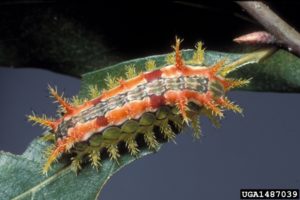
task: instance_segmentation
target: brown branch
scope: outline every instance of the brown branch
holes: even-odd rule
[[[299,56],[300,56],[300,34],[276,14],[265,4],[261,2],[257,1],[237,1],[237,5],[238,4],[243,8],[255,19],[263,25],[265,29],[273,35],[275,36],[279,43],[290,51]]]

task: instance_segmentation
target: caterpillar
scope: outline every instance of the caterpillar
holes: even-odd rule
[[[101,165],[101,152],[106,151],[111,159],[118,161],[120,154],[118,145],[123,142],[131,155],[139,155],[139,146],[137,142],[137,137],[142,136],[148,148],[156,150],[158,143],[155,133],[155,129],[159,129],[165,140],[175,140],[174,126],[179,131],[186,125],[190,125],[194,130],[194,136],[198,139],[201,133],[199,121],[199,115],[205,115],[215,123],[224,116],[222,112],[226,109],[242,114],[242,109],[237,105],[231,102],[225,95],[230,89],[247,84],[249,80],[226,78],[227,74],[238,68],[234,66],[225,66],[225,60],[221,60],[211,66],[203,66],[204,50],[201,42],[197,43],[193,59],[187,62],[183,59],[180,49],[181,40],[176,37],[173,56],[168,57],[168,65],[158,68],[153,61],[147,62],[146,67],[148,71],[137,74],[134,67],[129,67],[127,73],[127,80],[117,78],[108,75],[106,82],[110,89],[100,92],[94,87],[90,87],[90,92],[94,94],[91,99],[81,102],[76,97],[72,103],[58,94],[57,90],[49,86],[50,93],[60,105],[64,113],[59,119],[50,119],[45,116],[39,117],[34,114],[28,116],[28,120],[46,127],[55,136],[54,143],[47,151],[47,158],[42,171],[46,175],[53,162],[58,160],[64,154],[72,154],[71,164],[74,171],[80,170],[82,162],[86,160],[90,161],[92,165],[98,169]]]

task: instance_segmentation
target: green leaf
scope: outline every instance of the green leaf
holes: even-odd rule
[[[127,154],[122,157],[119,162],[119,165],[115,162],[108,160],[103,161],[101,169],[98,171],[87,165],[77,176],[71,169],[69,165],[65,166],[62,164],[56,164],[49,175],[47,176],[42,175],[41,168],[44,161],[43,152],[49,144],[39,139],[35,139],[28,148],[22,155],[15,155],[5,152],[0,152],[0,167],[1,171],[0,176],[0,195],[1,199],[66,199],[95,199],[101,190],[103,186],[109,179],[111,175],[126,165],[137,159]],[[139,158],[152,152],[146,149],[140,153]]]
[[[278,50],[271,56],[259,63],[255,63],[244,67],[237,71],[232,73],[232,77],[239,77],[248,78],[252,77],[251,83],[242,90],[262,91],[265,92],[269,91],[272,92],[300,92],[300,59],[296,56],[286,51],[282,50]]]
[[[130,156],[129,154],[122,155],[118,164],[114,161],[107,159],[102,161],[102,166],[98,171],[89,165],[84,166],[78,175],[74,174],[67,162],[63,160],[55,164],[47,177],[41,174],[42,166],[45,160],[44,155],[44,151],[50,144],[38,138],[33,141],[25,152],[21,155],[15,155],[5,152],[0,152],[0,195],[2,199],[95,199],[99,195],[102,188],[112,175],[126,165],[132,162],[138,158]],[[251,53],[238,54],[234,53],[226,53],[207,51],[205,55],[205,65],[210,65],[223,58],[227,58],[226,65],[230,65],[234,64],[243,67],[232,75],[241,78],[245,78],[253,77],[253,81],[248,87],[243,89],[251,90],[272,91],[299,91],[300,80],[299,75],[300,71],[299,66],[299,59],[287,52],[280,50],[258,64],[256,63],[274,51],[274,49],[262,49]],[[128,65],[134,65],[138,71],[142,71],[147,60],[155,60],[157,66],[161,66],[165,64],[166,55],[157,55],[133,60],[125,62],[89,73],[83,75],[82,86],[80,93],[81,97],[86,97],[88,93],[87,89],[88,85],[98,85],[103,87],[105,78],[108,72],[114,76],[121,76],[125,74],[125,70]],[[183,55],[186,60],[192,58],[193,50],[184,50]],[[145,156],[153,152],[145,148],[140,150],[139,158]]]

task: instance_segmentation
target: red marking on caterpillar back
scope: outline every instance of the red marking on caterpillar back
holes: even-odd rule
[[[103,116],[99,116],[101,117],[97,117],[96,120],[97,125],[100,127],[108,125],[108,120]]]
[[[150,98],[150,102],[151,108],[156,109],[163,105],[165,105],[165,97],[163,96],[151,95]]]
[[[156,70],[148,73],[146,73],[143,75],[147,82],[150,82],[161,77],[162,73],[162,71],[160,70]]]
[[[180,51],[180,39],[176,38],[175,53],[175,64],[166,66],[159,69],[141,74],[127,80],[119,79],[119,85],[105,91],[97,97],[78,106],[73,106],[68,103],[62,97],[57,94],[56,90],[50,88],[51,93],[66,111],[66,115],[56,120],[51,120],[44,118],[39,118],[34,115],[29,117],[29,120],[51,128],[56,135],[56,140],[55,147],[51,150],[50,155],[43,169],[44,173],[47,172],[52,162],[58,158],[61,154],[72,150],[75,144],[81,142],[88,140],[94,135],[104,136],[113,138],[113,140],[106,140],[98,144],[99,152],[104,148],[106,148],[111,158],[116,159],[120,156],[116,147],[118,141],[125,141],[130,152],[134,154],[138,151],[134,136],[127,127],[140,131],[139,134],[144,134],[145,140],[149,148],[155,148],[157,142],[154,135],[149,135],[149,129],[153,129],[154,124],[158,124],[167,138],[174,138],[169,124],[162,124],[161,120],[155,123],[148,119],[144,118],[143,124],[149,124],[149,128],[139,129],[136,128],[140,118],[145,114],[150,112],[154,113],[164,106],[177,107],[179,111],[179,115],[172,118],[173,122],[178,124],[178,116],[186,123],[193,119],[193,125],[197,124],[198,119],[193,116],[201,115],[197,111],[188,109],[188,104],[192,102],[198,106],[206,109],[214,116],[223,117],[222,109],[224,108],[232,110],[236,112],[241,112],[240,108],[232,103],[224,96],[226,91],[230,89],[247,83],[247,81],[228,79],[224,77],[236,68],[232,67],[223,67],[225,61],[223,60],[209,67],[199,66],[190,66],[185,64]],[[93,163],[98,166],[98,152],[95,157],[90,155],[93,159]],[[125,126],[124,130],[121,128],[130,120],[134,125]],[[203,57],[203,51],[195,52],[202,55],[193,56],[196,58]],[[199,127],[195,125],[195,132],[199,132]],[[89,150],[83,150],[82,154]],[[125,135],[129,132],[132,135]],[[94,150],[90,153],[93,154]]]

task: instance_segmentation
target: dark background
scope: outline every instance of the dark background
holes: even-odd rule
[[[170,52],[170,46],[173,42],[176,34],[184,39],[183,47],[190,48],[201,39],[209,50],[227,51],[237,47],[232,44],[232,38],[249,31],[261,30],[261,26],[235,16],[239,14],[248,17],[234,2],[201,2],[195,7],[176,2],[156,3],[148,1],[139,3],[119,2],[96,4],[85,3],[80,4],[58,3],[54,1],[44,2],[26,2],[11,1],[0,3],[0,64],[4,67],[0,68],[0,103],[1,117],[0,150],[21,154],[32,140],[43,132],[38,126],[34,127],[26,121],[25,115],[35,112],[55,116],[55,105],[51,103],[53,99],[48,98],[47,85],[56,85],[61,92],[70,97],[77,94],[80,88],[80,79],[36,68],[46,68],[56,70],[55,66],[63,66],[65,70],[82,65],[96,59],[90,48],[99,45],[94,42],[95,34],[109,51],[105,52],[108,57],[113,55],[116,61],[156,54]],[[124,168],[113,176],[102,192],[102,199],[239,199],[239,189],[244,188],[300,188],[299,163],[299,110],[300,94],[265,93],[233,91],[228,96],[244,108],[244,117],[228,112],[220,129],[213,128],[206,118],[201,120],[203,136],[200,141],[193,141],[190,128],[177,138],[177,145],[171,143],[165,144],[158,153],[145,157]],[[275,2],[268,4],[298,30],[300,23],[297,17],[299,6],[298,2]],[[76,40],[58,41],[59,37],[69,38],[68,32],[60,31],[69,28],[65,22],[70,22],[83,30],[81,37],[87,37],[89,42],[82,47]],[[8,68],[8,66],[17,67],[33,67],[21,69]],[[51,18],[61,22],[53,25]],[[59,31],[52,27],[62,27]],[[67,47],[74,45],[74,49]]]

